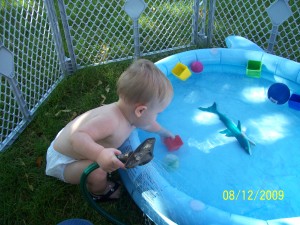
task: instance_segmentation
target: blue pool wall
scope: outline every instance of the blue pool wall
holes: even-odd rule
[[[230,73],[242,75],[246,75],[246,68],[249,60],[262,61],[262,73],[261,78],[267,79],[274,82],[281,82],[287,84],[291,90],[300,92],[298,85],[300,84],[300,63],[277,56],[260,51],[239,49],[214,48],[212,49],[200,49],[184,52],[170,56],[159,61],[156,64],[165,75],[170,75],[171,71],[178,62],[181,62],[189,67],[195,61],[200,61],[204,66],[203,73]]]

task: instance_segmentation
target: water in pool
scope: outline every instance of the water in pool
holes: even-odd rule
[[[185,144],[178,151],[169,152],[160,140],[156,142],[154,162],[160,167],[160,171],[172,186],[188,195],[209,205],[231,213],[264,220],[300,216],[300,196],[299,192],[300,182],[300,112],[288,107],[287,103],[283,105],[276,105],[267,98],[267,91],[272,82],[265,79],[250,78],[244,75],[224,74],[213,74],[201,73],[193,74],[187,81],[182,81],[171,75],[169,77],[173,85],[175,94],[174,99],[166,110],[158,116],[158,121],[175,134],[179,134]],[[237,124],[241,120],[242,129],[256,145],[252,147],[252,155],[250,155],[242,148],[234,137],[227,137],[219,132],[226,128],[216,115],[201,111],[197,107],[210,107],[216,101],[218,110]],[[140,140],[153,135],[145,132],[140,132]]]

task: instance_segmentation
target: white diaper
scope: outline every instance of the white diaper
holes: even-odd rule
[[[53,142],[52,142],[47,151],[46,162],[46,175],[55,177],[65,182],[64,177],[64,173],[65,167],[69,164],[79,160],[77,160],[75,159],[62,154],[54,149],[53,146]]]

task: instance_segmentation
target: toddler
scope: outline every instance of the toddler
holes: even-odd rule
[[[117,102],[106,105],[87,111],[70,122],[60,131],[48,149],[47,156],[46,174],[57,178],[67,183],[74,184],[79,184],[81,175],[86,167],[96,161],[100,167],[92,172],[89,176],[87,180],[88,189],[95,200],[104,201],[120,198],[120,185],[116,182],[107,180],[107,174],[125,166],[115,155],[122,154],[117,148],[128,138],[133,129],[138,128],[157,133],[163,138],[170,137],[175,137],[172,133],[165,129],[156,121],[157,115],[163,111],[169,104],[173,96],[173,89],[171,84],[164,74],[150,61],[145,59],[139,59],[132,64],[127,70],[122,73],[117,83],[117,91],[119,98]]]

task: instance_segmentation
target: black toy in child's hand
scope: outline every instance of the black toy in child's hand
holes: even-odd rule
[[[126,168],[134,168],[134,167],[146,164],[152,160],[153,158],[153,152],[154,146],[156,139],[154,138],[147,138],[143,143],[139,145],[135,151],[133,151],[118,155],[117,158],[124,163]]]

